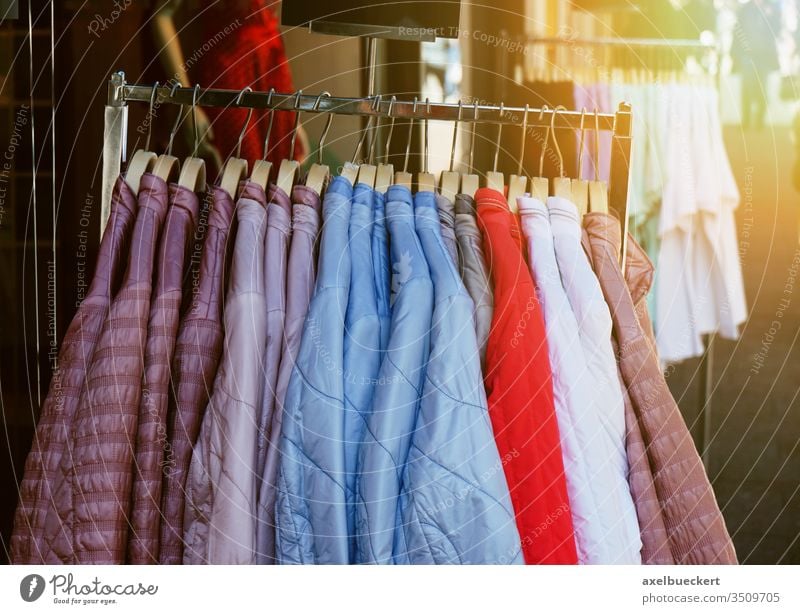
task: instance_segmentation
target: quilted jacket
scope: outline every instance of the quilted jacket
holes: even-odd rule
[[[654,564],[670,565],[675,563],[671,553],[666,528],[658,499],[643,437],[630,396],[622,380],[622,376],[617,365],[617,375],[621,385],[625,407],[626,439],[626,450],[629,468],[628,480],[636,508],[642,542],[642,560],[644,564]],[[647,296],[654,277],[654,268],[644,249],[629,234],[626,261],[626,284],[635,308],[639,325],[645,335],[650,340],[654,353],[656,350],[655,339],[647,305]],[[612,336],[615,357],[620,355],[616,341]],[[587,235],[584,229],[584,247],[588,246]]]
[[[225,343],[213,390],[193,452],[186,484],[186,504],[184,526],[184,564],[254,564],[256,559],[256,467],[258,432],[257,423],[263,384],[260,360],[263,355],[267,326],[264,263],[264,240],[266,229],[266,196],[260,185],[247,181],[243,187],[237,206],[237,228],[224,313]]]
[[[392,307],[391,330],[386,353],[380,367],[377,387],[364,441],[359,452],[359,476],[357,484],[356,532],[357,544],[356,563],[392,563],[404,466],[408,457],[428,359],[433,303],[433,288],[427,263],[416,232],[411,193],[406,187],[394,185],[386,193],[386,218],[390,239],[392,270]],[[399,553],[406,551],[401,545]]]
[[[125,562],[136,437],[141,394],[155,254],[159,235],[168,205],[168,185],[160,178],[147,172],[141,180],[138,198],[139,205],[125,277],[121,288],[113,300],[94,353],[71,433],[72,449],[71,463],[73,473],[71,506],[57,502],[60,510],[73,509],[72,525],[75,563],[116,564]]]
[[[259,490],[259,498],[257,540],[258,544],[257,562],[262,565],[275,563],[275,507],[278,469],[280,460],[279,449],[285,396],[300,344],[303,326],[316,279],[317,259],[317,242],[320,224],[320,197],[312,188],[297,184],[292,190],[292,236],[287,268],[286,293],[286,314],[283,337],[283,347],[276,386],[275,405],[267,431],[267,446]]]
[[[357,184],[354,189],[349,226],[349,241],[351,260],[351,279],[345,322],[343,358],[345,411],[344,423],[348,532],[350,539],[350,560],[355,560],[355,491],[356,487],[358,454],[372,407],[374,393],[381,362],[380,330],[373,263],[372,242],[373,220],[373,191],[367,184]]]
[[[382,354],[387,348],[391,324],[390,281],[390,271],[388,241],[388,237],[385,216],[385,203],[384,194],[377,191],[373,191],[374,205],[372,243],[373,270],[375,277],[375,284],[376,298],[380,328],[380,347]]]
[[[590,256],[607,302],[612,312],[613,329],[619,349],[619,367],[632,403],[643,438],[674,561],[680,564],[737,564],[734,548],[701,461],[676,403],[671,395],[650,342],[639,326],[635,309],[618,264],[620,237],[619,223],[612,217],[598,212],[584,215],[585,247]]]
[[[183,528],[185,504],[185,484],[193,448],[213,385],[222,349],[223,337],[222,308],[229,233],[235,206],[229,194],[222,188],[214,185],[198,273],[189,308],[183,316],[179,327],[173,362],[174,383],[168,409],[168,441],[162,489],[162,511],[159,560],[160,564],[180,564],[183,559]]]
[[[491,327],[493,311],[493,292],[484,254],[483,244],[480,231],[477,225],[475,203],[471,196],[464,194],[458,194],[455,201],[455,232],[457,244],[461,277],[474,304],[474,321],[482,367],[485,367],[486,347]]]
[[[519,205],[523,231],[528,241],[531,269],[543,310],[553,375],[553,388],[576,542],[580,562],[592,564],[639,563],[639,529],[627,481],[627,462],[624,445],[625,429],[622,400],[617,381],[615,393],[604,396],[594,372],[594,363],[590,361],[594,349],[590,340],[581,339],[581,333],[593,323],[582,318],[585,306],[583,302],[569,300],[574,278],[576,265],[559,225],[558,212],[545,206],[543,202],[529,198],[519,198]],[[611,337],[610,317],[605,335]],[[580,249],[578,233],[574,247]],[[594,275],[586,262],[587,273]],[[592,280],[581,280],[587,286]],[[617,424],[615,410],[619,415]]]
[[[552,373],[548,355],[548,344],[539,300],[520,247],[519,227],[502,194],[487,188],[477,190],[478,217],[494,285],[494,314],[488,342],[484,380],[495,438],[509,487],[526,563],[571,564],[578,562],[557,418],[554,407]]]
[[[280,446],[281,457],[276,506],[276,555],[280,563],[349,563],[345,485],[343,348],[345,322],[351,271],[348,231],[351,207],[352,187],[344,177],[338,176],[331,181],[323,201],[323,226],[316,288],[309,307],[297,359],[286,394]]]
[[[287,267],[290,246],[292,218],[292,205],[289,197],[278,185],[270,184],[268,194],[266,242],[264,268],[265,281],[267,290],[267,335],[262,365],[263,393],[258,419],[259,430],[257,467],[264,467],[268,441],[268,431],[274,413],[278,373],[283,346],[286,311]]]
[[[458,251],[455,232],[455,210],[454,203],[448,198],[436,192],[434,195],[439,217],[441,229],[441,238],[449,255],[455,264],[458,264]]]
[[[11,541],[11,561],[15,564],[51,564],[70,560],[72,545],[67,529],[59,524],[49,527],[57,533],[49,537],[60,543],[55,552],[51,549],[50,539],[44,539],[45,519],[49,513],[55,520],[59,514],[53,494],[53,481],[58,474],[70,434],[71,425],[84,385],[86,373],[112,298],[116,293],[124,270],[138,205],[136,196],[123,178],[119,177],[115,183],[112,195],[110,217],[100,244],[96,268],[87,292],[68,328],[61,345],[57,366],[51,380],[48,393],[43,403],[32,447],[26,461]]]
[[[158,552],[161,512],[162,471],[166,438],[166,423],[171,375],[170,369],[178,330],[185,268],[199,212],[198,198],[194,192],[176,184],[169,184],[169,206],[160,239],[154,276],[156,280],[150,309],[138,425],[130,517],[131,523],[127,557],[129,564],[157,564],[159,559]]]
[[[460,564],[523,563],[522,550],[506,481],[489,418],[472,318],[472,302],[462,283],[454,260],[442,235],[432,192],[418,192],[415,196],[415,220],[417,233],[430,270],[434,293],[430,354],[407,462],[404,471],[394,558],[396,563],[431,564]]]

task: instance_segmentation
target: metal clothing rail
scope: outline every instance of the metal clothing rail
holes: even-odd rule
[[[341,115],[378,116],[388,117],[391,102],[387,96],[380,97],[376,104],[376,97],[364,98],[320,97],[316,94],[245,91],[200,88],[196,95],[197,105],[210,107],[270,109],[316,113],[332,113]],[[486,105],[462,105],[460,119],[458,104],[419,101],[415,104],[411,101],[396,100],[392,105],[392,118],[488,123],[523,126],[525,109],[520,107]],[[558,129],[581,129],[581,111],[528,108],[527,127],[550,127],[555,113],[554,127]],[[114,83],[114,77],[109,86],[108,106],[121,107],[130,102],[150,102],[153,91],[152,85]],[[616,136],[631,137],[631,113],[629,105],[621,105],[617,113],[598,113],[599,130],[613,131]],[[176,88],[172,94],[169,86],[160,86],[156,91],[156,104],[168,103],[192,106],[194,88]],[[584,119],[593,129],[595,114],[586,113]]]
[[[627,204],[630,162],[632,120],[631,105],[622,102],[615,113],[597,113],[583,113],[579,111],[529,108],[526,115],[525,108],[482,104],[464,105],[430,102],[391,100],[387,97],[349,98],[322,96],[316,94],[264,92],[217,89],[173,88],[163,86],[156,88],[155,102],[191,106],[194,100],[199,106],[233,108],[269,109],[345,115],[388,117],[391,109],[392,118],[479,123],[490,123],[532,128],[578,129],[612,131],[611,168],[609,186],[609,207],[623,223],[623,238],[627,236]],[[103,197],[101,223],[102,229],[110,213],[110,199],[113,183],[119,174],[124,152],[127,127],[127,104],[131,102],[151,103],[154,91],[152,85],[126,84],[124,72],[112,74],[108,87],[103,172]]]
[[[563,45],[599,46],[606,47],[637,47],[696,50],[710,51],[717,49],[714,42],[705,42],[695,39],[668,39],[646,38],[615,38],[611,37],[585,38],[566,36],[562,37],[535,37],[527,39],[529,43],[558,46]]]

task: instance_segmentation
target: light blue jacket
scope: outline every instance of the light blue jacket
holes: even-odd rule
[[[433,192],[423,192],[415,194],[415,215],[416,229],[433,280],[434,298],[430,354],[400,498],[401,521],[397,528],[395,561],[416,564],[494,564],[523,563],[520,540],[504,472],[495,441],[482,380],[479,351],[473,321],[473,304],[443,239]]]
[[[286,395],[281,443],[281,459],[276,507],[276,554],[279,563],[349,563],[349,548],[345,475],[344,334],[351,274],[351,263],[348,233],[351,209],[352,188],[344,177],[335,177],[326,191],[323,203],[323,225],[317,282],[305,322],[300,348]]]
[[[391,288],[392,296],[391,328],[387,350],[382,361],[373,406],[364,440],[359,453],[359,474],[357,484],[357,544],[356,563],[391,563],[393,559],[395,531],[399,516],[399,499],[403,471],[409,451],[428,357],[431,320],[433,308],[433,289],[426,260],[416,233],[411,193],[403,186],[390,186],[386,196],[386,221],[390,237],[392,272]]]
[[[344,342],[345,445],[345,458],[348,512],[348,535],[355,536],[355,485],[357,473],[358,451],[364,436],[367,421],[372,408],[373,395],[381,362],[380,329],[373,263],[372,239],[373,225],[373,191],[367,184],[357,184],[354,190],[349,227],[349,245],[351,257],[351,279],[345,323]],[[351,561],[355,559],[355,540],[351,537]]]

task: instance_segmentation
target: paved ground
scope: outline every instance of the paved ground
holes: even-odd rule
[[[797,238],[800,197],[791,185],[790,173],[794,155],[787,129],[743,133],[738,127],[726,130],[726,141],[731,161],[743,197],[737,218],[748,302],[752,311],[739,342],[717,340],[714,344],[714,391],[712,399],[712,430],[709,473],[742,563],[800,563],[800,337],[800,252]],[[669,374],[668,382],[689,424],[698,430],[698,360],[684,362]]]

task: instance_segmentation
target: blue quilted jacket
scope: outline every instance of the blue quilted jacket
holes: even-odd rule
[[[416,231],[429,267],[434,293],[434,304],[430,340],[430,352],[415,426],[404,474],[400,500],[400,521],[396,527],[394,563],[431,564],[496,564],[523,563],[520,541],[504,473],[495,442],[482,380],[479,351],[473,321],[473,304],[461,280],[455,264],[444,243],[433,193],[422,192],[415,195],[415,213]]]
[[[323,203],[323,225],[317,282],[305,323],[300,347],[285,399],[276,511],[276,554],[279,563],[349,563],[349,550],[345,475],[345,411],[343,365],[346,314],[351,275],[351,265],[348,233],[351,209],[352,187],[344,177],[335,177],[326,191]]]
[[[392,308],[391,327],[387,349],[382,362],[364,440],[360,449],[356,512],[357,528],[357,542],[356,563],[393,563],[395,530],[399,517],[399,499],[403,472],[408,454],[427,363],[433,301],[433,289],[426,260],[416,233],[411,193],[406,187],[391,185],[386,196],[386,221],[390,238],[392,271],[391,284]]]
[[[355,484],[357,472],[358,450],[363,439],[367,420],[371,411],[374,392],[381,360],[380,345],[380,329],[373,263],[372,234],[373,230],[373,190],[366,184],[357,184],[354,190],[349,227],[349,246],[351,257],[351,280],[345,322],[344,351],[345,439],[345,459],[348,511],[348,535],[355,536]],[[351,540],[351,560],[355,559],[355,541]]]

